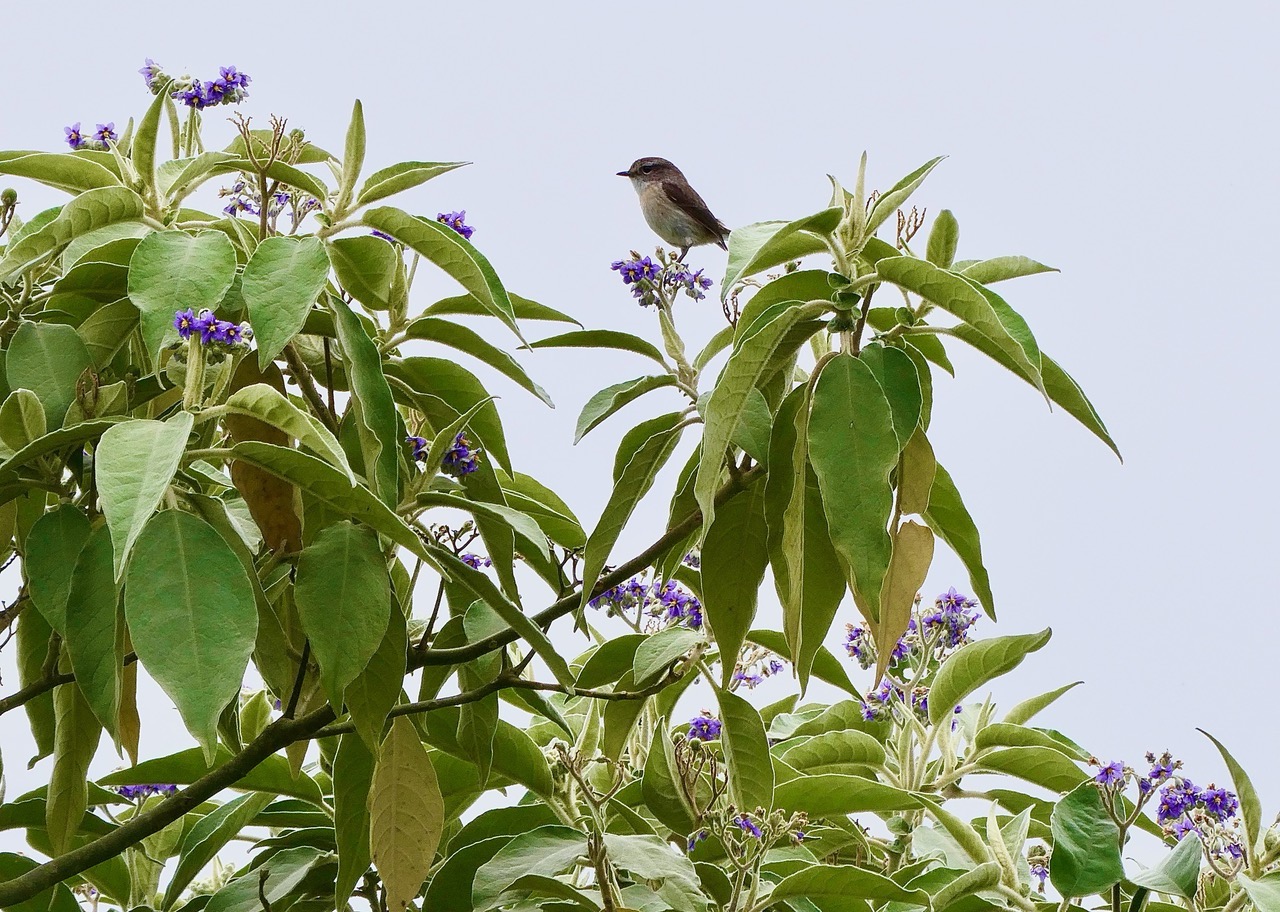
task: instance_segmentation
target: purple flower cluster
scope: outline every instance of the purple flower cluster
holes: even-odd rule
[[[307,214],[321,208],[320,202],[315,198],[297,191],[277,190],[270,197],[267,207],[267,216],[274,219],[287,210],[292,223],[296,226]],[[242,178],[236,181],[231,187],[220,192],[220,196],[229,197],[229,201],[223,209],[224,213],[234,218],[242,213],[253,216],[260,216],[262,209],[260,193]]]
[[[981,616],[975,609],[978,603],[973,599],[958,592],[954,587],[936,598],[933,611],[920,617],[909,619],[906,633],[896,641],[890,656],[891,668],[919,651],[921,647],[927,647],[931,653],[942,653],[970,643],[970,628]],[[870,668],[876,663],[877,655],[876,647],[868,630],[860,626],[848,624],[844,645],[848,655],[858,661],[862,668]]]
[[[746,668],[736,668],[733,674],[732,681],[736,683],[740,683],[751,689],[763,683],[765,679],[779,673],[785,669],[785,663],[775,658]]]
[[[667,625],[681,624],[694,629],[702,628],[703,616],[701,602],[672,579],[664,584],[657,582],[650,583],[639,577],[634,577],[626,582],[609,589],[589,602],[591,608],[605,608],[619,613],[638,608]]]
[[[705,291],[710,289],[714,283],[712,279],[703,275],[704,270],[700,269],[694,272],[689,271],[682,266],[678,270],[668,273],[664,280],[667,285],[677,290],[683,288],[687,295],[696,300],[703,300],[706,296]]]
[[[688,552],[682,559],[682,564],[693,569],[701,569],[701,560],[700,553],[696,552]]]
[[[661,266],[648,257],[641,258],[633,254],[633,259],[614,261],[611,265],[611,269],[619,273],[624,283],[630,286],[633,297],[639,301],[642,306],[649,306],[658,302],[656,284],[662,271]]]
[[[969,628],[981,617],[976,609],[979,602],[958,592],[953,586],[948,591],[935,599],[935,610],[921,619],[923,634],[927,639],[936,633],[941,636],[940,645],[944,648],[956,648],[969,642]]]
[[[240,72],[233,66],[219,68],[219,75],[215,80],[202,81],[185,75],[174,81],[171,97],[189,107],[198,110],[219,105],[237,104],[248,97],[247,87],[251,80],[248,75]],[[144,67],[139,70],[148,88],[154,93],[159,91],[165,80],[163,70],[148,57]]]
[[[928,687],[914,687],[909,696],[905,690],[895,682],[885,679],[877,690],[868,694],[860,706],[865,720],[870,721],[887,718],[891,715],[894,704],[905,706],[909,703],[912,710],[923,719],[928,717]],[[958,715],[963,707],[956,705],[953,712]],[[957,726],[953,719],[952,730]]]
[[[709,741],[719,739],[722,728],[722,721],[715,717],[708,711],[704,710],[700,715],[690,720],[687,738],[703,741]]]
[[[702,829],[690,836],[687,842],[687,852],[692,853],[698,844],[706,839],[709,835],[707,829]]]
[[[175,312],[173,324],[181,339],[186,340],[198,334],[201,342],[206,345],[216,343],[233,347],[245,343],[252,338],[252,331],[248,324],[238,324],[217,319],[211,310],[202,310],[198,316],[190,309]]]
[[[456,436],[453,443],[445,453],[442,460],[441,471],[445,474],[460,478],[477,471],[479,464],[479,452],[473,448],[471,443],[464,433],[460,432]]]
[[[406,438],[406,442],[409,443],[412,449],[412,459],[417,460],[421,460],[426,458],[431,443],[425,437],[419,436],[411,435]]]
[[[141,784],[118,786],[114,790],[124,798],[132,800],[139,800],[154,795],[170,795],[177,792],[178,786],[171,784]]]
[[[64,127],[64,140],[72,150],[83,149],[106,150],[119,138],[114,128],[114,122],[103,124],[98,122],[96,131],[91,138],[87,138],[83,135],[80,122]]]
[[[1190,780],[1183,777],[1176,777],[1160,790],[1157,819],[1161,824],[1168,824],[1178,820],[1198,809],[1202,809],[1220,823],[1234,817],[1239,807],[1238,797],[1229,790],[1217,788],[1212,784],[1201,790]]]
[[[436,221],[454,230],[465,239],[470,240],[474,231],[474,227],[465,224],[466,210],[456,211],[457,212],[441,213],[437,214]]]
[[[738,826],[748,835],[756,839],[761,839],[763,835],[757,824],[751,820],[750,816],[746,814],[740,814],[734,819],[734,823]]]
[[[472,568],[477,569],[492,567],[492,559],[472,553],[464,553],[459,557],[462,561]]]

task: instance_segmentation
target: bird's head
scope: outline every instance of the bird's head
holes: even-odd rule
[[[657,157],[646,157],[636,160],[627,171],[617,172],[618,176],[628,177],[638,187],[648,183],[676,179],[683,179],[683,176],[677,167],[668,160]]]

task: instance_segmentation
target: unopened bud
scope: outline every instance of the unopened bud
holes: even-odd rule
[[[0,207],[6,208],[10,208],[16,205],[18,201],[17,191],[12,188],[6,188],[0,192]]]

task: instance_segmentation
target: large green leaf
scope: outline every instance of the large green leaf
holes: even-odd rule
[[[577,859],[585,854],[587,838],[585,834],[568,827],[557,825],[548,825],[520,834],[500,848],[494,856],[477,870],[472,889],[472,901],[475,912],[482,912],[496,905],[501,894],[520,877],[529,874],[557,875],[572,867]]]
[[[14,237],[5,250],[4,256],[0,261],[0,283],[42,262],[75,238],[106,225],[139,219],[144,213],[144,201],[134,192],[122,187],[104,187],[83,192],[60,208],[55,215],[37,229]]]
[[[237,836],[272,800],[273,796],[265,793],[250,793],[227,802],[197,820],[185,834],[174,874],[166,888],[161,905],[161,909],[171,909],[193,879],[231,839]]]
[[[116,578],[121,577],[136,542],[164,495],[180,463],[193,422],[192,414],[180,412],[167,421],[135,420],[115,425],[103,433],[95,454],[95,473],[99,496],[114,545]]]
[[[955,552],[967,569],[973,591],[987,614],[994,619],[995,611],[988,573],[983,563],[979,533],[950,475],[942,465],[935,463],[935,472],[927,509],[922,515],[934,532]]]
[[[1124,877],[1119,841],[1120,832],[1118,827],[1103,805],[1101,793],[1093,782],[1085,782],[1059,801],[1052,812],[1053,857],[1049,875],[1051,883],[1063,897],[1071,898],[1088,896],[1107,889]]]
[[[548,405],[555,407],[548,393],[530,377],[521,365],[510,355],[494,346],[473,330],[460,324],[435,317],[424,316],[411,321],[404,331],[406,338],[437,342],[473,356],[490,366],[539,398]]]
[[[368,309],[388,311],[392,306],[392,286],[400,260],[396,247],[379,238],[371,236],[337,238],[329,242],[329,255],[336,275],[343,289]]]
[[[284,905],[286,899],[296,895],[300,886],[317,867],[332,857],[318,848],[304,845],[285,849],[273,855],[257,869],[245,873],[227,883],[211,896],[203,908],[204,912],[256,912],[265,908],[263,903]]]
[[[1256,856],[1263,851],[1263,846],[1258,842],[1262,827],[1262,805],[1257,791],[1250,778],[1241,765],[1222,743],[1203,729],[1197,729],[1212,741],[1222,757],[1227,767],[1240,802],[1240,815],[1244,824],[1246,843],[1246,852],[1252,865]]]
[[[704,612],[721,652],[722,687],[729,687],[735,671],[737,658],[755,617],[758,594],[768,562],[767,527],[765,515],[765,484],[756,483],[728,500],[717,512],[707,532],[701,553],[701,595]]]
[[[259,364],[264,369],[302,328],[308,313],[323,289],[328,276],[329,260],[323,243],[318,238],[270,237],[259,243],[244,268],[241,284],[241,293],[247,308],[257,347]]]
[[[897,465],[899,450],[890,405],[872,369],[862,360],[844,353],[827,361],[816,381],[808,430],[809,455],[819,484],[832,543],[850,574],[849,583],[861,611],[870,622],[878,619],[881,589],[891,555],[892,542],[886,529],[894,506],[890,474]]]
[[[946,156],[940,156],[934,158],[901,179],[881,195],[868,215],[865,231],[869,235],[875,232],[877,228],[903,205],[929,174]]]
[[[417,495],[416,502],[421,505],[446,507],[471,513],[478,518],[492,519],[508,527],[523,540],[520,544],[521,552],[530,556],[539,554],[549,559],[550,555],[546,539],[537,523],[529,516],[518,510],[496,503],[489,503],[468,499],[452,494],[428,491]]]
[[[220,745],[215,752],[213,762],[207,762],[201,748],[192,748],[167,756],[143,761],[134,766],[109,773],[98,780],[100,785],[108,787],[154,783],[192,784],[215,769],[224,766],[233,759],[232,752]],[[269,757],[229,786],[237,790],[261,792],[298,798],[316,805],[323,805],[323,798],[317,782],[305,774],[294,775],[286,758],[279,753]]]
[[[985,285],[1014,278],[1050,272],[1058,272],[1059,270],[1023,256],[1012,255],[998,257],[966,264],[962,272],[964,276]]]
[[[5,912],[80,912],[81,908],[70,888],[64,883],[60,883],[23,902],[11,904],[5,907]],[[14,879],[38,867],[40,862],[26,855],[5,852],[0,854],[0,878],[4,882]]]
[[[691,649],[700,644],[705,644],[705,639],[699,630],[682,626],[671,626],[644,638],[636,647],[631,670],[635,681],[642,686],[650,683],[677,660],[688,654]]]
[[[664,721],[659,724],[646,759],[642,781],[642,791],[645,804],[655,817],[674,832],[683,834],[691,831],[695,822],[695,810],[691,805],[683,789],[676,781],[676,764],[673,744]]]
[[[593,595],[596,583],[623,528],[637,505],[651,487],[658,472],[668,460],[681,436],[683,416],[679,413],[672,413],[642,425],[649,433],[622,467],[620,473],[615,472],[615,484],[599,521],[588,538],[585,550],[582,592],[582,604],[584,608]]]
[[[23,569],[32,603],[51,628],[65,638],[67,631],[66,625],[67,605],[77,558],[92,533],[90,522],[79,508],[69,504],[63,504],[39,517],[28,531]]]
[[[682,853],[672,852],[670,844],[656,835],[644,834],[606,834],[604,838],[605,848],[613,864],[630,873],[632,880],[656,886],[655,892],[661,897],[664,906],[681,912],[703,912],[708,906],[707,898],[702,895],[698,875],[691,861]]]
[[[582,326],[576,319],[555,309],[515,294],[509,294],[515,316],[519,320],[526,320],[569,323]],[[489,316],[494,315],[473,295],[461,295],[442,299],[428,306],[423,312],[424,316],[462,315]]]
[[[357,884],[367,870],[370,862],[370,825],[368,799],[375,763],[375,755],[359,736],[348,734],[342,736],[333,760],[333,822],[338,852],[338,870],[335,888],[335,903],[337,908],[343,908]]]
[[[708,528],[714,518],[714,500],[725,452],[758,383],[779,357],[790,357],[808,335],[797,338],[794,331],[812,324],[827,309],[824,303],[815,302],[796,306],[776,304],[757,319],[753,329],[739,339],[706,405],[702,449],[703,457],[699,465],[695,483],[696,500],[703,513],[704,528]]]
[[[76,680],[97,718],[108,732],[117,737],[117,720],[121,695],[124,630],[119,605],[119,588],[113,571],[113,549],[109,531],[105,525],[94,530],[74,562],[66,609],[66,642]]]
[[[54,745],[54,760],[48,788],[48,800],[46,808],[46,829],[55,854],[61,854],[69,850],[85,813],[88,801],[87,788],[88,767],[97,749],[102,730],[78,684],[72,681],[54,689],[54,705],[57,722]],[[58,669],[65,672],[71,668],[65,657]]]
[[[332,705],[340,708],[344,690],[364,669],[384,639],[392,606],[390,579],[376,533],[371,529],[343,521],[324,528],[301,553],[296,570],[295,600],[303,630],[311,644],[313,654],[320,667],[321,682]]]
[[[393,390],[402,396],[401,400],[423,412],[432,428],[442,428],[475,409],[466,426],[468,437],[481,445],[486,454],[505,470],[510,471],[510,458],[500,417],[490,395],[477,377],[454,361],[429,357],[411,357],[385,364],[385,376],[408,387],[413,395],[403,396],[404,391],[393,384]]]
[[[1237,882],[1260,912],[1280,912],[1280,874],[1274,873],[1254,879],[1241,872],[1236,878]]]
[[[798,771],[810,775],[833,773],[866,775],[868,768],[879,768],[885,763],[886,755],[884,748],[878,740],[864,732],[853,729],[839,731],[829,731],[798,740],[780,754],[781,759]]]
[[[812,816],[836,816],[853,813],[917,809],[920,803],[910,793],[865,777],[828,773],[804,776],[779,784],[776,790],[775,799],[777,807],[790,812],[803,811]]]
[[[308,412],[293,403],[271,385],[258,383],[243,387],[232,394],[222,408],[228,412],[250,416],[274,427],[297,439],[299,443],[342,471],[355,484],[355,478],[345,453],[334,435],[319,421]]]
[[[1203,850],[1201,841],[1193,834],[1189,834],[1190,838],[1184,838],[1167,854],[1160,859],[1156,864],[1128,876],[1129,880],[1138,886],[1190,900],[1194,897],[1198,887]]]
[[[983,769],[1022,779],[1058,793],[1063,793],[1070,790],[1089,777],[1078,767],[1078,761],[1067,755],[1065,746],[1059,745],[1049,746],[1029,744],[1024,746],[1007,747],[986,752],[974,760],[975,764]]]
[[[585,435],[621,408],[648,392],[665,387],[675,387],[678,381],[673,375],[663,374],[642,377],[609,386],[597,392],[588,400],[579,416],[575,432],[574,443],[578,443]]]
[[[47,427],[43,405],[39,396],[30,390],[24,389],[14,389],[0,406],[0,449],[7,457],[24,448],[45,435]]]
[[[438,266],[455,279],[494,316],[500,319],[520,337],[510,297],[489,262],[478,250],[453,229],[436,222],[415,217],[393,207],[381,207],[365,212],[363,219],[365,225],[390,235]]]
[[[218,718],[225,706],[238,694],[258,630],[254,591],[240,562],[224,539],[211,527],[192,514],[169,509],[149,520],[138,539],[138,547],[129,564],[125,590],[125,611],[138,660],[175,703],[188,729],[204,749],[206,758],[212,760],[217,744]]]
[[[828,249],[829,237],[839,224],[843,214],[841,208],[831,208],[791,222],[775,221],[763,222],[745,226],[731,231],[728,244],[729,252],[725,278],[722,283],[722,297],[726,297],[739,280],[786,262]]]
[[[886,876],[858,867],[842,865],[813,865],[802,869],[782,879],[774,888],[769,898],[771,902],[787,900],[806,899],[817,902],[820,908],[844,909],[853,901],[870,900],[877,903],[884,901],[919,906],[929,906],[929,896],[921,890],[904,888]]]
[[[140,324],[140,313],[130,300],[125,299],[106,304],[95,311],[79,326],[77,330],[89,353],[94,369],[101,371],[105,369],[132,333]]]
[[[999,637],[977,641],[966,645],[946,659],[939,670],[930,691],[929,700],[929,719],[935,724],[952,714],[955,706],[985,683],[1003,675],[1017,667],[1027,655],[1042,648],[1050,640],[1051,630],[1047,628],[1039,633]]]
[[[164,345],[179,338],[173,325],[175,312],[188,309],[198,314],[203,309],[215,309],[233,283],[236,272],[236,252],[227,236],[217,231],[205,231],[193,234],[178,229],[149,234],[136,247],[130,261],[128,283],[129,298],[138,310],[147,353],[156,361]]]
[[[353,723],[369,750],[377,750],[387,717],[401,694],[405,674],[408,643],[405,618],[399,606],[393,605],[385,634],[380,645],[364,669],[346,688],[344,698]]]
[[[661,351],[649,341],[629,333],[614,330],[592,329],[573,331],[539,340],[529,344],[530,349],[559,348],[577,348],[610,349],[634,353],[651,359],[666,368],[666,361]]]
[[[775,779],[764,726],[757,711],[745,699],[730,691],[721,689],[717,693],[723,730],[721,740],[726,760],[730,799],[738,809],[753,815],[761,807],[766,814],[775,807]]]
[[[117,186],[121,184],[119,177],[109,169],[94,161],[67,153],[33,152],[10,158],[0,158],[0,174],[28,178],[74,195],[89,190]]]
[[[440,175],[470,163],[467,162],[435,162],[405,161],[382,169],[370,175],[360,190],[356,200],[356,206],[361,207],[412,188]]]
[[[77,396],[77,386],[84,371],[91,368],[93,363],[89,352],[75,329],[68,325],[22,322],[10,341],[5,358],[6,377],[10,389],[26,389],[35,393],[42,403],[48,429],[56,429],[61,426],[69,408]]]
[[[910,356],[902,349],[873,344],[864,347],[859,357],[871,370],[880,385],[891,410],[893,428],[900,449],[904,449],[920,423],[922,413],[923,399],[919,374]]]
[[[327,302],[333,315],[339,342],[345,358],[347,375],[351,386],[361,448],[371,488],[385,504],[393,508],[399,503],[399,465],[400,421],[386,376],[383,372],[381,354],[359,319],[345,302],[334,296],[327,296]]]
[[[377,760],[369,793],[370,831],[370,853],[385,887],[388,906],[394,909],[405,909],[417,894],[426,878],[441,840],[445,820],[442,795],[433,766],[412,722],[402,716],[395,719]]]

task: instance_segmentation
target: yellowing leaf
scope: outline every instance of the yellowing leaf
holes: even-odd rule
[[[415,727],[405,716],[396,718],[384,743],[375,769],[369,795],[371,856],[385,885],[387,906],[392,910],[406,910],[424,882],[441,840],[444,820],[444,805],[434,769]]]

